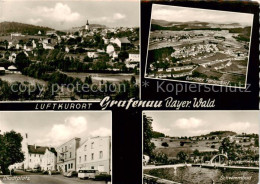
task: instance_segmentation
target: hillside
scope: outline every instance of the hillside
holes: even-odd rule
[[[224,137],[236,135],[238,133],[236,133],[232,131],[215,131],[214,132],[210,132],[210,133],[206,135],[208,136],[219,136]]]
[[[90,24],[89,27],[90,29],[99,28],[107,28],[107,26],[99,24]],[[78,27],[74,27],[68,30],[65,31],[70,31],[68,32],[73,31],[77,31],[85,28],[85,24],[84,26]]]
[[[0,34],[4,34],[8,33],[17,32],[24,34],[28,34],[32,35],[37,34],[39,30],[43,33],[49,30],[53,30],[53,29],[46,27],[38,26],[27,24],[15,22],[1,22],[0,25]]]
[[[239,23],[232,23],[226,24],[212,23],[196,21],[182,22],[175,22],[162,20],[158,20],[152,19],[151,24],[151,30],[170,30],[174,31],[189,30],[213,30],[230,29],[234,29],[238,28],[243,29]]]

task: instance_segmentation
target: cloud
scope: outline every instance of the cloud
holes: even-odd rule
[[[72,22],[78,20],[79,20],[80,16],[81,15],[77,12],[72,12],[71,8],[66,4],[60,3],[56,3],[55,7],[54,8],[42,7],[38,7],[36,12],[44,17],[49,18],[52,20],[64,22]]]
[[[104,23],[104,22],[109,23],[113,23],[117,21],[122,20],[126,18],[126,15],[119,13],[115,13],[111,16],[105,16],[97,18],[96,17],[93,21]]]
[[[252,23],[253,18],[253,14],[245,13],[237,13],[225,11],[209,10],[202,9],[196,8],[191,8],[174,6],[158,5],[153,5],[152,16],[153,19],[157,19],[171,21],[183,22],[192,21],[204,21],[208,22],[225,23],[238,23],[247,25],[251,25]]]
[[[168,134],[171,129],[170,128],[166,128],[162,127],[159,123],[155,122],[152,123],[153,129],[155,131],[160,132],[166,134]]]
[[[83,117],[72,117],[65,119],[65,123],[59,124],[54,124],[51,129],[49,133],[44,137],[46,138],[36,140],[36,143],[43,144],[55,145],[59,145],[67,141],[72,138],[76,137],[87,130],[87,120]]]
[[[258,128],[257,124],[253,124],[249,122],[232,122],[234,123],[227,124],[221,128],[224,130],[227,130],[234,131],[238,133],[240,133],[248,131],[248,130],[253,132],[254,130],[258,129]]]
[[[204,125],[204,122],[200,119],[194,118],[193,117],[186,119],[187,118],[182,118],[177,120],[173,125],[172,123],[172,127],[176,127],[175,126],[181,129],[187,129],[194,128],[192,129],[198,128]]]
[[[126,19],[125,18],[126,16],[124,14],[116,13],[113,15],[113,19],[116,20]]]
[[[37,24],[43,21],[42,20],[42,19],[39,18],[35,19],[32,18],[28,20],[28,23],[33,24]]]
[[[107,128],[103,127],[100,127],[100,128],[90,133],[90,135],[94,137],[99,136],[111,136],[111,130]]]

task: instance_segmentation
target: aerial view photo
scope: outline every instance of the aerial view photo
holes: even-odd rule
[[[259,180],[259,113],[256,111],[188,111],[190,112],[180,111],[176,112],[172,111],[157,112],[153,111],[145,111],[143,114],[143,184],[241,184],[257,184]]]
[[[145,75],[146,78],[181,81],[192,83],[199,83],[211,85],[226,86],[245,88],[246,86],[250,47],[251,32],[253,21],[253,14],[232,12],[173,6],[153,4],[152,9],[151,21]]]
[[[139,1],[133,1],[31,1],[11,1],[0,1],[1,12],[0,19],[0,101],[51,100],[100,100],[105,96],[109,95],[113,98],[122,99],[139,96],[139,64],[140,60],[139,53]]]

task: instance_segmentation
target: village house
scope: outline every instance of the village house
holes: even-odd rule
[[[140,62],[140,56],[139,51],[130,51],[129,54],[129,58],[128,59],[129,61]]]
[[[79,148],[77,150],[77,171],[81,169],[90,169],[99,170],[99,172],[105,172],[109,174],[111,173],[111,138],[112,137],[109,136],[105,137],[97,137],[89,138],[81,144]]]
[[[79,147],[80,143],[80,138],[74,138],[57,147],[56,152],[57,150],[57,169],[62,172],[75,171],[76,171],[76,160],[77,148]]]
[[[45,151],[44,156],[43,154],[42,165],[42,170],[49,171],[47,170],[56,171],[57,169],[57,153],[55,149],[53,148],[47,148]]]
[[[111,39],[110,42],[113,43],[117,44],[120,49],[126,49],[130,44],[130,42],[127,37],[123,37],[121,38],[117,38],[114,40]]]

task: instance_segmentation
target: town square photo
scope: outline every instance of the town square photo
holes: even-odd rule
[[[219,183],[224,184],[258,184],[259,178],[259,112],[257,111],[169,111],[143,111],[143,184],[166,184],[170,183],[195,184],[215,184]]]
[[[98,101],[105,96],[109,95],[114,98],[124,98],[139,97],[139,67],[140,63],[139,50],[139,1],[96,1],[92,0],[88,1],[18,1],[13,0],[9,1],[0,1],[1,12],[0,17],[0,101],[35,101],[52,100],[56,101],[73,100],[93,100]]]
[[[86,112],[0,112],[0,183],[30,183],[34,184],[59,183],[76,183],[106,184],[111,183],[112,167],[112,112],[108,111],[97,112],[91,111]]]
[[[150,27],[145,73],[145,78],[186,82],[229,87],[246,88],[247,82],[247,74],[249,62],[250,45],[251,37],[251,32],[253,24],[253,14],[214,10],[164,5],[157,4],[153,4],[152,7]]]

